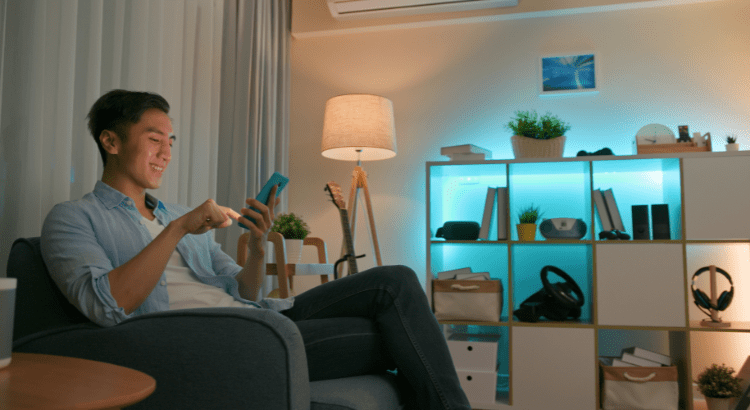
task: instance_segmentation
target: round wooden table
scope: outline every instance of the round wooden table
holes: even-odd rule
[[[151,376],[135,370],[111,364],[89,360],[51,355],[20,353],[13,352],[10,365],[0,370],[0,409],[6,410],[29,409],[117,409],[134,404],[146,398],[155,390],[156,382]]]

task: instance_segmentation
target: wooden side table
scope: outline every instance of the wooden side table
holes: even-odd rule
[[[89,360],[59,356],[13,352],[10,365],[0,370],[0,409],[6,410],[31,409],[117,409],[137,403],[152,394],[156,386],[156,382],[151,376],[135,370],[111,364]]]

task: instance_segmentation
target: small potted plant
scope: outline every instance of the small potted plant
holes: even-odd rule
[[[571,129],[569,125],[556,116],[549,113],[540,116],[533,111],[517,111],[507,126],[514,134],[511,138],[515,158],[553,157],[562,157],[566,138],[564,134]]]
[[[276,216],[272,226],[271,231],[280,233],[285,239],[285,247],[287,255],[287,263],[301,263],[302,252],[301,252],[304,239],[310,232],[307,224],[298,216],[293,213],[281,214]]]
[[[536,223],[542,214],[539,209],[539,207],[534,207],[533,204],[521,210],[519,214],[519,222],[517,225],[517,230],[520,241],[531,241],[535,240],[537,224]]]
[[[729,410],[734,398],[742,395],[740,380],[738,377],[733,376],[734,369],[723,364],[721,366],[715,364],[707,368],[698,376],[697,380],[699,391],[703,394],[706,399],[708,410]]]
[[[726,151],[738,151],[739,149],[739,144],[735,141],[737,141],[737,139],[736,135],[732,134],[731,135],[727,135],[726,140],[727,144],[726,145]]]

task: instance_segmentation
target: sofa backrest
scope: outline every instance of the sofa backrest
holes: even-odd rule
[[[17,278],[16,300],[13,339],[17,340],[25,336],[42,331],[75,324],[91,322],[68,301],[50,277],[41,255],[39,237],[17,239],[12,246],[8,261],[7,276]]]

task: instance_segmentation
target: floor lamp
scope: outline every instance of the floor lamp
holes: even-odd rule
[[[364,192],[365,210],[368,217],[374,253],[377,266],[382,266],[382,264],[367,180],[367,176],[362,167],[362,161],[382,160],[396,156],[396,141],[392,101],[380,96],[364,94],[351,94],[338,96],[330,99],[326,103],[322,141],[322,156],[333,159],[358,162],[353,172],[348,207],[352,237],[355,237],[357,202],[361,188]],[[342,244],[342,256],[345,249]]]

